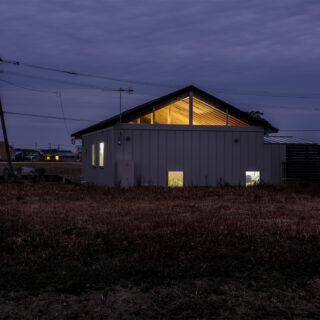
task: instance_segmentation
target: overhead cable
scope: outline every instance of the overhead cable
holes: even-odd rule
[[[8,111],[4,111],[5,114],[13,115],[17,115],[31,117],[43,118],[61,120],[75,121],[88,122],[98,122],[98,120],[94,120],[84,119],[74,118],[62,117],[46,115],[35,114],[16,112]]]

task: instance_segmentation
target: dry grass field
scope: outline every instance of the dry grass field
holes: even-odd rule
[[[279,187],[269,186],[249,188],[133,188],[125,189],[80,185],[11,185],[1,184],[0,192],[0,319],[244,319],[320,319],[320,188]]]
[[[81,162],[65,162],[43,161],[16,161],[12,163],[15,171],[18,167],[25,167],[34,169],[41,168],[45,169],[45,174],[52,174],[59,175],[63,176],[73,182],[76,183],[80,182],[81,170]],[[6,162],[0,162],[0,176],[2,173],[4,168],[8,166]]]

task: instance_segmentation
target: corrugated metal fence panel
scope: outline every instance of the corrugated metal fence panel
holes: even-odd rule
[[[320,145],[304,144],[288,144],[287,147],[287,157],[286,172],[286,176],[288,180],[296,180],[313,182],[320,183]]]

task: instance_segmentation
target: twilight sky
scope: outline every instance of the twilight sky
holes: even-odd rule
[[[80,72],[161,84],[164,86],[150,86],[71,76],[19,66],[0,64],[0,78],[11,83],[0,81],[0,91],[3,107],[6,111],[63,116],[54,91],[60,91],[66,117],[70,117],[100,121],[119,112],[119,94],[106,89],[133,88],[136,93],[124,96],[124,110],[190,84],[197,86],[245,111],[258,110],[264,112],[264,117],[281,130],[320,129],[320,0],[197,0],[163,0],[159,1],[145,0],[67,0],[28,0],[1,0],[0,5],[1,18],[0,23],[1,38],[0,45],[0,58]],[[6,115],[9,139],[14,146],[49,146],[71,147],[69,132],[81,129],[93,123],[67,121],[67,130],[63,121]],[[293,132],[281,131],[279,135],[290,135],[320,142],[320,132]],[[12,86],[12,84],[42,91],[32,91]]]

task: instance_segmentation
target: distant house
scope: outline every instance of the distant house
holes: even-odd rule
[[[77,161],[78,159],[78,154],[70,151],[68,152],[59,152],[54,155],[54,159],[57,161],[62,161],[66,162],[71,161]]]
[[[75,139],[82,139],[82,173],[84,181],[105,185],[119,185],[123,186],[146,185],[179,186],[254,185],[262,182],[271,183],[280,183],[286,178],[287,170],[288,153],[292,149],[283,143],[275,143],[267,137],[278,130],[265,120],[254,117],[207,93],[193,86],[187,87],[141,105],[122,113],[120,122],[120,114],[77,132],[72,135]]]
[[[59,161],[63,162],[72,161],[78,161],[79,158],[77,153],[75,153],[69,150],[48,149],[47,149],[42,149],[40,151],[42,159],[48,161]]]
[[[15,160],[18,161],[39,161],[40,157],[40,154],[38,150],[32,149],[20,148],[16,148],[15,151]]]
[[[7,161],[8,159],[7,160],[7,155],[4,141],[0,141],[0,161]],[[10,157],[13,161],[15,157],[15,151],[13,147],[11,146],[9,146]]]

